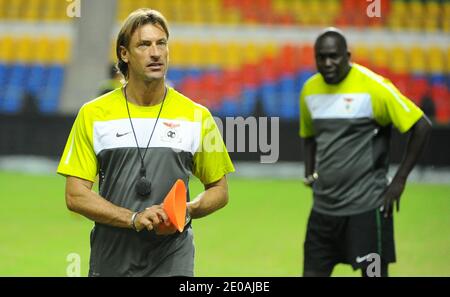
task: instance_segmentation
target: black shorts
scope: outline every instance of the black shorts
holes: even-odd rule
[[[331,271],[336,264],[341,263],[351,264],[354,269],[362,268],[371,263],[366,261],[368,255],[374,253],[378,254],[382,263],[391,263],[396,261],[393,227],[393,218],[384,218],[383,214],[378,208],[361,214],[346,216],[336,216],[326,215],[312,210],[309,218],[306,237],[304,245],[304,271],[319,272]]]

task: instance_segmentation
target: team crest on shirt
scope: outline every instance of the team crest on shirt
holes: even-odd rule
[[[171,122],[163,122],[163,127],[161,136],[161,140],[165,142],[176,143],[181,143],[182,139],[179,130],[180,124]]]
[[[352,106],[352,104],[354,100],[353,98],[346,97],[342,100],[344,100],[345,108],[345,110],[349,112],[351,110]]]

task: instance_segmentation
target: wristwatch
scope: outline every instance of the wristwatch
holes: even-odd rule
[[[318,179],[318,175],[315,171],[313,174],[306,176],[303,180],[304,185],[309,187],[313,185],[313,183]]]
[[[192,219],[188,210],[187,208],[186,210],[185,225],[185,227],[190,223]]]

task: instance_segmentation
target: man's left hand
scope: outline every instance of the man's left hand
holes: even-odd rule
[[[405,187],[406,182],[407,181],[399,178],[394,178],[393,180],[388,187],[385,193],[384,194],[384,202],[382,210],[384,214],[384,217],[387,218],[391,216],[393,211],[393,205],[395,201],[396,207],[398,213],[400,209],[400,199]]]

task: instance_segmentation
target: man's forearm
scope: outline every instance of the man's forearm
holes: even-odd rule
[[[200,194],[192,201],[188,203],[188,210],[192,218],[200,218],[208,215],[212,213],[225,206],[228,202],[228,196],[227,183],[224,177],[220,182],[212,186],[208,187],[205,191]]]
[[[406,150],[404,157],[394,178],[396,179],[400,179],[405,181],[415,165],[427,141],[429,134],[431,130],[431,124],[428,119],[424,116],[413,126],[408,142]]]
[[[67,205],[70,210],[80,214],[96,222],[117,227],[127,228],[131,228],[131,217],[133,212],[131,210],[117,206],[108,201],[88,188],[83,189],[82,186],[66,194]]]

